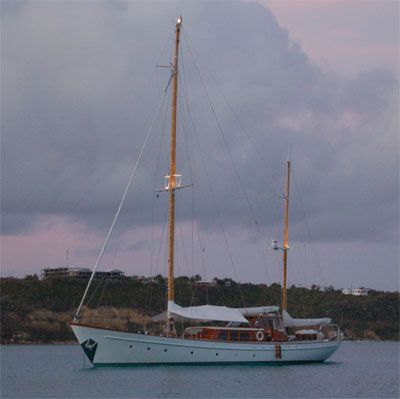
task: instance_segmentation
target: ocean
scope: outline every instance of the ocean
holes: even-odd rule
[[[162,366],[93,368],[88,361],[84,361],[83,353],[79,345],[13,345],[1,347],[1,398],[198,398],[399,398],[399,342],[344,342],[335,354],[325,363],[288,365]]]

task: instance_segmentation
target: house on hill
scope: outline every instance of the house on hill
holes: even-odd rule
[[[41,270],[41,275],[40,279],[43,280],[51,278],[60,278],[68,280],[89,280],[92,272],[89,268],[65,267],[60,267],[52,268],[48,267]],[[114,270],[102,271],[97,271],[94,276],[94,280],[101,280],[105,279],[113,281],[120,281],[125,279],[125,272],[115,269]]]
[[[347,289],[343,289],[342,292],[344,295],[363,296],[367,296],[369,293],[369,289],[365,288],[361,288],[355,289],[345,288]]]

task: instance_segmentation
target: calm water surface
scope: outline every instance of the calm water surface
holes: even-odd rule
[[[39,345],[1,346],[1,398],[252,398],[399,398],[399,343],[359,342],[345,342],[329,360],[321,364],[273,366],[258,365],[204,366],[155,366],[120,368],[115,367],[103,368],[92,368],[87,361],[85,368],[80,345]]]

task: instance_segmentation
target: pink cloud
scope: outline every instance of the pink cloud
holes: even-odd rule
[[[22,277],[29,274],[40,274],[41,269],[48,267],[57,267],[67,265],[67,260],[66,252],[68,249],[69,267],[86,267],[93,269],[107,232],[97,233],[88,231],[80,224],[76,222],[71,222],[62,217],[48,217],[38,224],[34,232],[17,235],[1,236],[1,273],[3,277],[9,276]],[[107,249],[98,270],[104,270],[112,268],[117,268],[125,271],[127,275],[140,274],[164,274],[166,270],[164,251],[157,262],[158,247],[163,231],[162,227],[142,228],[122,234],[112,236]],[[153,259],[150,250],[152,235],[154,242]]]
[[[79,259],[80,265],[72,264],[78,261],[74,257],[73,252],[77,250],[94,247],[99,245],[99,238],[84,232],[79,224],[67,222],[63,217],[51,217],[40,223],[33,233],[29,233],[1,237],[2,250],[1,257],[1,271],[3,276],[11,275],[20,277],[26,274],[40,273],[41,268],[61,266],[66,264],[66,250],[69,249],[69,262],[71,266],[86,266],[92,262],[93,257],[85,257]]]
[[[399,54],[398,22],[399,6],[397,2],[357,1],[272,1],[260,2],[271,10],[281,25],[288,29],[291,39],[301,44],[302,48],[312,60],[323,66],[345,75],[353,75],[370,68],[385,66],[390,68],[397,74]]]

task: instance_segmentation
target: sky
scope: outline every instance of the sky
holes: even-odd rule
[[[286,164],[289,155],[292,165],[289,223],[289,284],[306,286],[363,287],[393,291],[399,289],[398,223],[399,219],[399,4],[394,1],[325,1],[125,2],[1,1],[1,275],[22,277],[47,267],[68,266],[93,268],[129,177],[157,111],[152,131],[100,269],[119,268],[129,275],[166,274],[166,194],[153,192],[163,187],[168,168],[169,146],[169,91],[164,95],[171,71],[155,67],[171,65],[176,16],[183,15],[180,62],[177,171],[182,174],[183,184],[194,184],[177,192],[176,275],[201,275],[204,279],[229,277],[239,281],[270,284],[281,281],[282,268],[281,253],[272,251],[271,240],[282,242]]]

